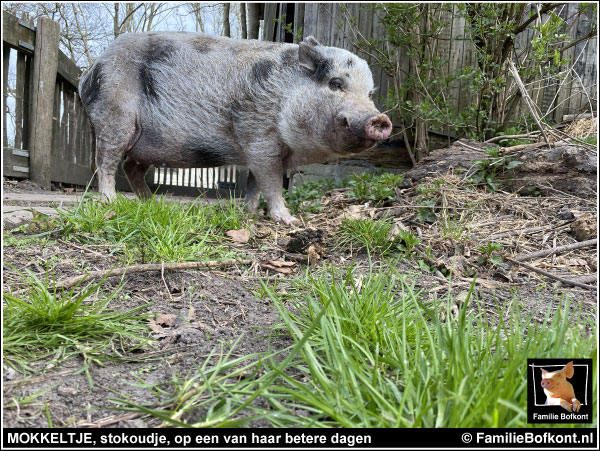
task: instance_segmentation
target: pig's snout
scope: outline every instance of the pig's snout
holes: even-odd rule
[[[392,130],[392,124],[388,116],[382,113],[376,112],[362,116],[344,112],[340,112],[336,117],[336,132],[335,136],[337,150],[343,153],[356,153],[361,152],[374,145],[376,142],[388,139]]]
[[[541,386],[544,388],[550,389],[551,387],[551,381],[542,379],[544,380],[541,381]]]
[[[370,140],[379,141],[387,140],[391,133],[392,129],[392,124],[390,120],[387,115],[382,113],[376,116],[369,118],[366,123],[364,131],[365,131],[365,138]]]

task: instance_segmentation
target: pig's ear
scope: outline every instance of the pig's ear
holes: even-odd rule
[[[320,45],[316,39],[312,36],[307,36],[299,45],[299,65],[304,68],[308,70],[312,73],[316,71],[317,65],[320,59],[322,58],[319,49]]]
[[[562,371],[564,371],[565,377],[569,379],[573,377],[574,373],[573,361],[569,361],[565,366]]]
[[[542,368],[541,369],[542,377],[545,377],[548,372],[548,371]]]

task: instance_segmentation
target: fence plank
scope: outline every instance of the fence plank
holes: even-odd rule
[[[17,49],[21,47],[19,41],[25,42],[31,46],[35,46],[36,32],[31,29],[19,24],[19,20],[16,16],[6,13],[2,13],[3,24],[2,28],[3,42],[7,43],[14,48]],[[28,54],[32,52],[27,49]]]
[[[274,20],[276,17],[277,3],[266,3],[264,7],[263,35],[263,40],[268,41],[273,41],[275,30],[275,24]]]
[[[304,8],[303,33],[303,37],[312,36],[316,35],[317,14],[318,8],[318,4],[314,3],[307,3]]]
[[[40,18],[37,25],[36,37],[33,81],[34,89],[32,101],[30,172],[31,179],[46,189],[50,189],[51,150],[49,144],[52,139],[52,118],[55,84],[58,61],[58,45],[60,29],[58,23],[46,18]]]
[[[318,14],[317,21],[316,38],[322,45],[331,46],[330,37],[330,26],[332,18],[331,13],[331,4],[319,3],[318,6]]]
[[[4,105],[3,111],[4,116],[3,127],[3,146],[8,148],[8,142],[7,121],[9,113],[8,98],[8,92],[9,88],[8,81],[9,65],[11,52],[11,48],[5,45],[3,48],[3,107]]]
[[[21,52],[17,52],[16,69],[16,79],[15,102],[15,128],[14,147],[17,148],[25,149],[27,145],[23,140],[23,122],[25,107],[24,103],[25,101],[25,91],[29,88],[26,85],[27,78],[25,73],[26,69],[26,60],[27,56]]]
[[[294,22],[293,26],[294,42],[295,43],[302,41],[304,35],[305,37],[303,26],[304,23],[305,5],[304,3],[296,3],[295,6]],[[302,28],[302,30],[299,29]]]

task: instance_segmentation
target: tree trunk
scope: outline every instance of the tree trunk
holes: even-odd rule
[[[224,3],[223,6],[223,36],[230,37],[231,37],[230,26],[229,16],[230,12],[230,4],[228,3]]]
[[[119,10],[120,6],[119,3],[114,3],[114,7],[113,26],[114,38],[116,39],[119,35],[121,32],[119,24]]]
[[[240,3],[240,15],[241,33],[241,37],[242,39],[246,39],[248,38],[247,33],[246,10],[246,3]]]
[[[260,24],[260,4],[256,3],[247,3],[247,23],[247,39],[258,39],[258,36]]]

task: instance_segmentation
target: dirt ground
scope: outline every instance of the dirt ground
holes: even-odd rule
[[[210,270],[194,270],[138,273],[126,276],[122,292],[126,294],[113,307],[129,308],[145,304],[155,321],[149,335],[158,340],[156,346],[127,356],[126,360],[90,366],[92,389],[84,373],[78,371],[84,364],[83,359],[71,359],[55,368],[46,368],[44,362],[30,362],[37,374],[20,375],[4,363],[4,427],[48,427],[44,409],[47,405],[55,426],[104,427],[135,427],[158,426],[162,421],[116,410],[110,398],[126,397],[135,403],[152,403],[153,396],[149,389],[139,387],[140,379],[149,384],[168,380],[175,374],[184,376],[204,361],[213,348],[225,351],[243,334],[233,355],[280,350],[292,344],[290,339],[273,331],[279,322],[279,315],[270,301],[257,298],[253,293],[260,278],[280,279],[279,289],[285,289],[287,278],[304,269],[310,258],[317,266],[325,262],[342,267],[354,262],[360,270],[369,267],[365,253],[349,253],[335,245],[334,233],[344,216],[376,218],[384,212],[395,214],[394,220],[418,235],[422,244],[433,249],[430,264],[438,270],[430,273],[419,271],[415,261],[407,259],[398,263],[400,271],[415,275],[414,284],[430,298],[454,297],[462,300],[472,281],[472,273],[465,268],[474,267],[475,245],[485,237],[509,231],[502,244],[514,255],[533,251],[549,239],[558,244],[575,241],[568,221],[556,217],[562,207],[579,214],[590,214],[597,218],[597,207],[589,200],[558,195],[554,198],[522,198],[511,193],[475,194],[465,191],[450,178],[447,191],[441,192],[440,202],[449,202],[458,212],[465,198],[474,197],[473,201],[485,205],[470,217],[471,232],[463,250],[451,240],[443,240],[434,225],[415,222],[416,208],[424,191],[409,184],[399,191],[397,201],[379,208],[355,204],[345,198],[343,190],[329,192],[323,197],[324,212],[311,216],[303,228],[317,245],[310,252],[305,245],[290,253],[290,241],[297,237],[288,229],[261,217],[251,228],[253,238],[246,244],[231,243],[232,247],[242,250],[255,263]],[[596,291],[563,284],[522,267],[505,263],[492,271],[479,270],[476,291],[487,312],[496,320],[506,314],[510,302],[519,302],[525,314],[532,314],[535,321],[542,322],[549,305],[556,307],[563,296],[569,296],[588,315],[595,316],[597,307]],[[56,263],[55,278],[59,280],[93,270],[111,269],[119,260],[108,254],[109,248],[81,249],[55,241],[52,245],[9,246],[4,248],[3,290],[20,288],[16,270],[29,269],[37,274],[44,274],[46,263]],[[537,266],[548,269],[552,265],[575,276],[597,272],[597,255],[594,248],[569,253]],[[17,408],[12,399],[22,399],[49,389],[33,403]],[[510,235],[511,231],[549,225],[548,231]],[[451,284],[439,274],[446,268],[453,268],[455,276]],[[272,266],[281,261],[289,261],[292,275]],[[107,290],[117,286],[118,277],[107,281]]]
[[[4,368],[4,427],[48,427],[45,416],[39,408],[47,402],[55,426],[83,426],[144,427],[160,424],[160,420],[147,424],[136,415],[116,412],[108,399],[123,397],[140,402],[152,402],[153,395],[148,389],[136,387],[140,376],[148,384],[171,380],[172,375],[186,376],[194,373],[195,366],[203,363],[213,348],[222,349],[223,354],[243,334],[244,338],[238,342],[233,355],[245,355],[258,352],[281,349],[291,344],[289,339],[271,334],[269,328],[278,321],[278,314],[268,301],[259,300],[236,279],[235,269],[228,274],[220,275],[207,271],[198,272],[186,271],[168,272],[163,276],[156,272],[129,275],[122,290],[127,296],[111,307],[128,309],[141,305],[148,305],[146,312],[152,312],[161,330],[157,332],[149,331],[149,335],[158,340],[155,347],[128,356],[126,362],[107,362],[104,366],[92,365],[90,370],[94,385],[92,390],[84,373],[75,374],[84,364],[83,358],[68,360],[58,368],[49,368],[30,361],[31,366],[39,368],[39,374],[24,376]],[[59,245],[49,247],[33,246],[19,250],[5,249],[4,262],[11,262],[22,269],[28,267],[36,273],[43,272],[41,260],[59,260],[56,272],[57,279],[79,274],[82,267],[97,269],[110,269],[117,261],[112,258],[101,258]],[[50,387],[54,387],[31,404],[19,410],[10,407],[12,397],[23,399]],[[118,277],[107,281],[106,290],[114,289],[119,281]],[[10,284],[11,275],[8,270],[5,274],[5,283]]]

